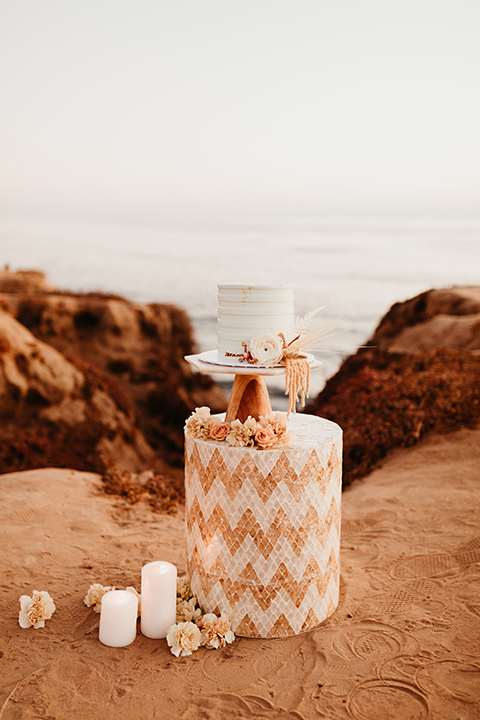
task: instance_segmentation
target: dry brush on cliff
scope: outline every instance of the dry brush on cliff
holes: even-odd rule
[[[381,321],[367,346],[345,360],[341,368],[315,400],[307,406],[307,411],[336,421],[344,429],[344,487],[371,471],[392,449],[413,445],[428,431],[443,433],[466,427],[475,427],[480,421],[480,288],[454,288],[447,290],[433,290],[393,306]]]

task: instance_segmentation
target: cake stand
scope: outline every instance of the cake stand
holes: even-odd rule
[[[185,360],[200,372],[207,374],[226,374],[235,376],[226,412],[225,421],[230,422],[238,418],[242,423],[250,416],[258,420],[260,416],[266,416],[272,413],[271,405],[265,377],[285,374],[285,366],[276,366],[271,368],[239,365],[241,364],[230,365],[222,364],[212,361],[216,356],[216,351],[209,351],[200,354],[185,356]],[[319,367],[322,363],[315,359],[313,355],[307,354],[307,358],[311,369]]]

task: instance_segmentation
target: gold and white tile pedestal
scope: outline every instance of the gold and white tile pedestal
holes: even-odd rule
[[[227,612],[237,636],[268,638],[295,635],[315,628],[333,612],[338,605],[341,483],[342,431],[335,423],[310,415],[293,415],[288,423],[291,439],[287,447],[273,449],[233,448],[224,443],[194,439],[186,432],[186,510],[187,570],[193,592],[204,612]]]

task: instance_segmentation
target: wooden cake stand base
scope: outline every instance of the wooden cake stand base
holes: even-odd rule
[[[210,352],[187,356],[185,360],[201,373],[210,374],[225,374],[235,376],[225,418],[229,423],[238,418],[243,423],[249,415],[257,420],[262,416],[271,414],[272,410],[265,377],[285,374],[285,368],[277,366],[271,368],[240,366],[229,366],[216,364],[212,361],[205,361],[204,357],[213,354]],[[311,356],[309,361],[311,369],[319,367],[321,363]]]
[[[231,422],[237,418],[243,423],[250,415],[257,420],[262,416],[266,416],[272,413],[271,405],[268,390],[264,376],[244,375],[235,375],[231,393],[226,413],[226,421]]]

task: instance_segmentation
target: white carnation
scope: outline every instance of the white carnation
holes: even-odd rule
[[[101,604],[103,596],[108,592],[116,589],[112,586],[104,586],[98,583],[93,583],[89,588],[87,594],[84,599],[84,602],[87,607],[93,607],[95,612],[100,613],[101,609]]]
[[[32,598],[23,594],[20,598],[20,604],[19,623],[22,628],[27,628],[31,626],[35,628],[43,628],[46,620],[50,619],[56,608],[52,598],[47,591],[40,591],[34,590]]]
[[[186,601],[190,600],[193,596],[192,590],[191,590],[189,582],[186,577],[178,577],[177,580],[177,597],[178,597]]]
[[[177,657],[191,655],[193,651],[197,650],[200,645],[201,637],[201,633],[198,627],[192,622],[182,622],[172,626],[169,630],[166,638],[173,654]]]
[[[197,607],[197,601],[195,597],[193,597],[187,601],[177,597],[176,610],[176,623],[195,621],[201,617],[201,609]]]
[[[200,623],[202,631],[201,640],[201,644],[209,648],[217,649],[235,641],[235,636],[231,628],[231,624],[228,616],[223,612],[219,618],[214,614],[210,613],[204,615]]]

